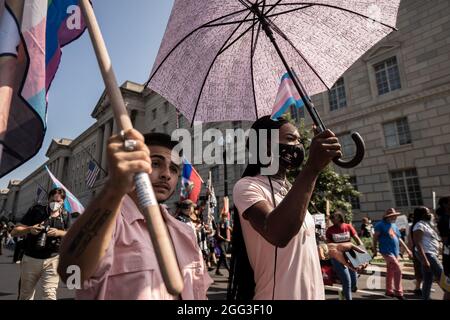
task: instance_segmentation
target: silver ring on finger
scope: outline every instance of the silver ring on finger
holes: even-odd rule
[[[124,147],[125,151],[130,152],[134,151],[137,145],[137,141],[136,140],[128,139],[124,141]]]

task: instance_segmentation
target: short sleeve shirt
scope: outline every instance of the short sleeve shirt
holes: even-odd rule
[[[422,243],[425,253],[429,253],[431,254],[438,255],[440,246],[440,239],[437,233],[434,229],[430,224],[430,223],[423,221],[421,221],[414,225],[413,232],[414,232],[419,230],[423,232]],[[417,251],[417,246],[416,249]]]
[[[387,222],[383,220],[378,222],[375,227],[375,231],[379,233],[379,250],[381,254],[399,256],[400,251],[399,248],[399,238],[402,236],[396,224]]]
[[[337,243],[350,242],[352,238],[352,237],[356,236],[356,231],[352,225],[344,223],[343,222],[340,226],[334,225],[328,228],[326,232],[326,236],[328,241],[333,243]]]
[[[84,282],[82,290],[77,290],[76,297],[81,300],[175,300],[179,298],[169,294],[165,286],[158,264],[152,243],[147,229],[145,220],[134,202],[130,197],[126,196],[123,201],[120,213],[117,218],[113,237],[105,255],[100,262],[92,277]],[[212,282],[204,263],[203,257],[197,242],[196,236],[190,226],[176,219],[169,214],[165,206],[161,206],[161,213],[166,223],[169,232],[184,281],[184,288],[181,294],[182,300],[202,300],[207,299],[206,295],[208,288]]]
[[[60,230],[67,230],[70,226],[70,220],[66,211],[64,211],[56,217],[50,217],[47,206],[37,205],[29,209],[28,211],[22,219],[20,223],[23,225],[30,226],[43,223],[51,228],[54,228]],[[27,234],[25,241],[25,249],[24,254],[36,259],[47,259],[58,255],[61,241],[61,237],[47,237],[44,248],[39,249],[36,244],[41,234],[35,235]]]
[[[260,176],[246,177],[237,182],[233,191],[233,200],[238,211],[250,264],[254,272],[255,288],[254,300],[269,300],[273,299],[292,300],[321,300],[325,299],[323,281],[315,236],[315,225],[314,220],[309,211],[306,215],[305,221],[299,232],[289,243],[285,248],[276,248],[259,234],[245,217],[245,211],[255,204],[261,201],[266,201],[274,207],[268,177]],[[281,185],[274,181],[273,182],[276,203],[279,204],[284,198],[281,194]]]

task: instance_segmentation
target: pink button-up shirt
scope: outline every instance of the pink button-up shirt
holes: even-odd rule
[[[170,300],[179,299],[168,293],[162,278],[148,231],[143,217],[132,199],[126,195],[123,201],[120,214],[117,219],[113,236],[106,254],[100,262],[94,275],[84,283],[83,289],[77,291],[76,295],[77,299],[90,300],[96,299],[129,300]],[[184,289],[180,297],[185,300],[207,300],[206,293],[212,281],[205,268],[202,255],[197,243],[195,234],[190,226],[172,217],[165,206],[161,206],[161,212],[166,222],[174,246],[178,261],[184,280]]]

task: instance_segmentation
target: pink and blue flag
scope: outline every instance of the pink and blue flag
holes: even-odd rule
[[[303,107],[304,104],[288,72],[281,77],[281,81],[273,109],[271,119],[276,121],[277,119],[281,117],[289,110],[292,105],[299,109]]]
[[[64,204],[64,206],[67,212],[72,213],[76,212],[80,213],[80,214],[84,212],[85,209],[79,200],[60,182],[51,172],[47,166],[44,167],[47,171],[51,179],[53,184],[53,188],[59,188],[63,189],[66,193],[66,198]]]
[[[188,199],[197,204],[200,194],[202,185],[204,182],[201,177],[190,162],[187,159],[183,158],[183,168],[182,173],[180,201]]]
[[[0,66],[0,82],[2,86],[0,90],[0,178],[30,159],[40,150],[46,130],[47,106],[48,91],[54,78],[60,63],[62,53],[61,48],[70,43],[82,35],[85,29],[83,18],[77,0],[17,0],[10,2],[0,0]]]

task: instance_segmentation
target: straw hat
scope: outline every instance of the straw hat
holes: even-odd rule
[[[387,210],[386,211],[383,217],[384,219],[392,217],[396,217],[402,214],[398,212],[393,208],[391,208]]]

